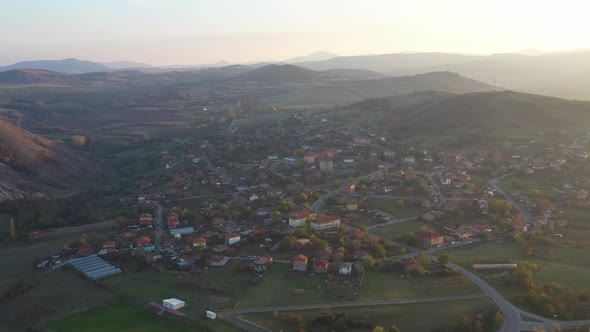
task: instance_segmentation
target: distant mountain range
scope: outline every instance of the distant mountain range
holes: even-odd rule
[[[70,59],[56,60],[49,60],[29,61],[19,62],[11,65],[0,67],[0,72],[19,69],[36,69],[66,73],[79,73],[98,72],[111,71],[115,69],[99,63],[69,58]]]
[[[338,55],[333,53],[323,51],[319,51],[305,56],[296,57],[288,59],[283,62],[292,64],[296,63],[305,62],[316,61],[320,61],[327,60],[333,58],[338,57]]]

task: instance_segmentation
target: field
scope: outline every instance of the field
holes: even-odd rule
[[[396,199],[378,198],[367,198],[367,207],[370,209],[377,209],[390,214],[399,219],[416,216],[417,217],[429,211],[429,210],[409,204],[401,208],[395,206]]]
[[[541,267],[534,277],[537,280],[546,283],[555,282],[569,286],[582,286],[590,289],[590,279],[586,278],[590,271],[590,255],[587,250],[574,248],[550,247],[540,247],[540,249],[550,252],[554,257],[550,260],[530,257],[526,256],[524,248],[520,247],[513,243],[487,243],[470,248],[445,250],[445,252],[451,255],[453,261],[464,266],[469,267],[475,262],[515,260],[513,261],[529,261],[537,264]]]
[[[80,312],[59,320],[49,322],[46,327],[55,332],[82,332],[80,331],[95,332],[126,331],[127,332],[154,332],[161,331],[184,332],[195,331],[195,327],[184,323],[179,322],[163,317],[158,316],[154,313],[144,310],[122,303],[117,303],[95,308]]]
[[[475,313],[479,311],[483,311],[494,307],[493,301],[486,299],[469,300],[446,302],[434,304],[414,304],[394,305],[375,307],[363,307],[340,309],[331,309],[332,312],[341,312],[346,311],[352,313],[353,316],[365,319],[376,325],[387,327],[395,324],[401,331],[408,332],[416,332],[431,331],[437,328],[445,328],[461,320],[464,315],[468,313]],[[265,313],[263,314],[255,314],[245,315],[245,318],[269,329],[273,331],[281,331],[288,332],[299,331],[298,326],[282,321],[280,317],[274,317],[274,313]],[[296,313],[303,315],[305,323],[318,314],[318,311],[301,311]],[[310,332],[330,332],[329,328],[321,326],[315,326],[307,329]],[[349,331],[367,331],[367,329],[350,329]],[[435,311],[432,307],[436,307]]]
[[[400,223],[378,227],[374,229],[371,229],[371,233],[379,236],[389,240],[394,240],[402,238],[403,235],[409,232],[419,232],[422,225],[419,221],[406,221]]]
[[[453,276],[445,277],[429,276],[415,277],[410,280],[406,279],[402,279],[400,274],[380,272],[369,269],[366,272],[359,296],[357,300],[362,301],[366,300],[389,299],[415,298],[473,294],[481,293],[480,289],[463,276]]]
[[[323,284],[326,277],[325,275],[317,275],[306,280],[304,272],[289,271],[289,265],[283,264],[274,264],[257,284],[250,287],[248,289],[239,303],[239,307],[261,307],[273,305],[281,306],[286,305],[323,303],[330,301],[321,292],[317,287]],[[297,295],[293,294],[293,289],[305,289],[304,294]]]

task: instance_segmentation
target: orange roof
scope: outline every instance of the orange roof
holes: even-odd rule
[[[294,261],[307,261],[308,259],[308,257],[304,255],[300,254],[294,257]]]

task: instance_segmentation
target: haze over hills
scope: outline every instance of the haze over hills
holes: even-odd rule
[[[68,58],[70,59],[56,60],[49,60],[29,61],[19,62],[11,65],[0,67],[0,72],[17,69],[38,69],[58,72],[67,73],[83,73],[94,72],[109,71],[113,70],[112,68],[95,62],[79,60],[78,59]]]
[[[336,57],[338,57],[338,55],[333,53],[322,51],[318,51],[311,54],[305,56],[301,56],[288,59],[283,62],[287,63],[291,63],[291,64],[303,62],[316,61],[321,61],[330,59]]]

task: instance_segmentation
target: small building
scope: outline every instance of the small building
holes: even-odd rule
[[[307,214],[307,212],[296,212],[298,213],[293,213],[289,215],[289,222],[288,220],[289,226],[295,227],[298,227],[305,226],[306,222]]]
[[[213,256],[210,261],[210,266],[222,266],[226,265],[230,258],[231,257],[225,256]]]
[[[311,222],[311,228],[315,230],[322,230],[336,227],[340,226],[341,220],[339,217],[331,216],[325,216],[327,217],[322,217],[317,219],[317,220]]]
[[[327,273],[329,264],[328,260],[322,259],[318,259],[313,262],[313,272],[316,273]]]
[[[421,242],[425,248],[438,247],[444,244],[444,236],[441,234],[436,232],[432,232],[428,231],[429,232],[423,232],[419,233],[419,238]]]
[[[198,238],[193,240],[193,247],[204,248],[206,248],[206,242],[207,242],[205,238]]]
[[[214,312],[210,311],[206,311],[206,317],[209,319],[215,319],[217,318],[217,314]]]
[[[239,243],[241,239],[241,235],[238,233],[233,233],[229,234],[226,234],[225,239],[225,243],[228,245],[233,245]]]
[[[143,213],[145,214],[140,215],[139,221],[140,225],[144,226],[147,225],[151,224],[153,220],[152,215],[148,213]]]
[[[307,269],[308,257],[304,255],[300,254],[293,258],[293,270],[300,271],[307,271]]]
[[[339,274],[343,275],[347,275],[351,274],[352,270],[352,263],[348,262],[344,262],[339,265]]]
[[[167,308],[175,310],[177,310],[185,306],[185,302],[177,299],[176,298],[172,298],[170,299],[166,299],[162,301],[162,305]]]
[[[329,159],[321,159],[319,163],[320,170],[325,171],[329,171],[333,170],[333,161]]]

